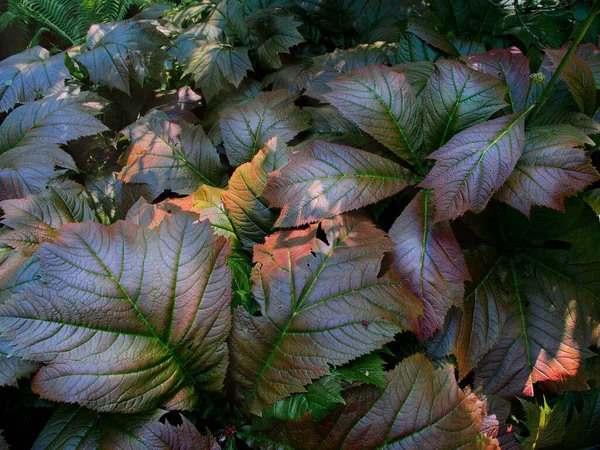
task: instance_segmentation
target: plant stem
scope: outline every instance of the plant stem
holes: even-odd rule
[[[558,66],[542,93],[538,102],[538,107],[533,112],[531,119],[533,119],[548,99],[563,69],[581,41],[593,21],[600,11],[600,1],[594,2],[594,4],[583,24],[581,30],[564,56]]]

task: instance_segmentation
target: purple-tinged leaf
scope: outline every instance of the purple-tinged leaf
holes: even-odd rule
[[[374,203],[397,193],[416,180],[410,171],[387,159],[355,148],[315,140],[307,148],[288,154],[289,163],[271,174],[262,195],[268,200],[270,207],[282,208],[281,214],[274,226],[281,227],[294,227],[353,210]]]
[[[220,390],[228,361],[226,342],[230,326],[231,276],[225,262],[230,249],[225,239],[214,235],[207,220],[199,223],[192,214],[180,214],[163,220],[157,228],[150,230],[122,221],[109,227],[91,222],[64,225],[54,243],[42,245],[38,253],[43,268],[42,275],[45,283],[30,286],[0,307],[0,325],[6,338],[16,344],[16,354],[45,364],[32,381],[32,389],[41,396],[55,401],[74,402],[101,411],[138,412],[182,396],[187,391],[186,402],[179,402],[179,408],[190,408],[197,397],[190,389]]]
[[[524,112],[488,121],[474,126],[454,136],[448,143],[427,157],[438,161],[419,186],[434,189],[434,199],[433,203],[436,208],[435,222],[454,219],[470,210],[479,213],[484,210],[491,197],[507,179],[521,155],[524,145]]]
[[[121,415],[100,415],[88,409],[75,406],[62,405],[56,410],[42,431],[33,445],[32,450],[59,450],[69,448],[75,448],[84,450],[118,448],[126,448],[132,450],[219,450],[220,447],[211,436],[202,436],[185,416],[179,415],[180,425],[171,425],[168,421],[161,419],[168,411],[157,409],[135,414]]]
[[[231,164],[236,167],[246,162],[250,162],[257,152],[266,144],[269,139],[278,135],[284,143],[288,142],[297,134],[309,128],[310,115],[298,107],[294,105],[295,96],[284,90],[268,92],[260,92],[253,100],[246,104],[233,106],[224,110],[221,114],[221,131],[227,155]]]
[[[433,223],[434,214],[431,204],[432,191],[424,190],[419,192],[391,227],[389,234],[395,244],[391,257],[391,264],[407,282],[407,287],[421,299],[424,305],[424,315],[420,320],[421,338],[426,339],[442,326],[448,309],[453,305],[461,305],[464,293],[464,280],[469,279],[469,272],[459,246],[449,222]]]
[[[428,80],[433,73],[435,67],[433,62],[426,61],[419,61],[414,63],[404,64],[398,64],[390,67],[391,70],[404,75],[406,80],[411,86],[414,94],[418,101],[422,104],[422,95],[426,87]]]
[[[423,155],[420,147],[423,142],[422,121],[414,119],[420,115],[420,108],[410,85],[403,74],[397,73],[387,67],[376,65],[371,65],[342,76],[329,83],[332,89],[330,93],[325,94],[325,99],[339,109],[343,116],[355,123],[365,132],[369,134],[397,155],[411,163],[419,165]]]
[[[19,107],[12,111],[0,126],[0,154],[12,148],[38,144],[65,144],[70,140],[92,135],[106,131],[107,127],[94,116],[100,113],[104,102],[101,98],[91,92],[80,92],[76,89],[67,89],[46,97],[40,100]]]
[[[167,189],[182,194],[190,194],[203,184],[220,187],[226,183],[227,175],[221,165],[216,149],[206,135],[200,125],[193,126],[181,121],[176,122],[168,120],[166,116],[157,113],[126,128],[124,133],[132,144],[127,152],[122,156],[123,168],[119,174],[119,179],[127,183],[144,183],[148,185],[152,194],[155,198]]]
[[[586,153],[581,147],[594,143],[586,135],[569,125],[554,125],[531,128],[525,134],[525,146],[522,154],[515,168],[503,186],[496,194],[497,198],[529,216],[531,205],[541,205],[564,212],[564,197],[573,195],[600,178]]]
[[[462,58],[469,67],[494,77],[504,82],[508,88],[509,98],[513,113],[526,109],[530,85],[530,76],[529,61],[518,48],[514,46],[506,49],[495,49],[484,53],[467,56]]]
[[[13,350],[7,340],[1,337],[0,338],[0,386],[13,386],[18,387],[17,381],[21,378],[28,377],[39,370],[40,364],[36,362],[25,360],[13,354]],[[2,447],[0,444],[0,450]]]
[[[423,96],[423,124],[425,141],[429,150],[437,149],[447,142],[453,135],[486,120],[494,113],[506,106],[504,99],[506,95],[506,88],[499,80],[473,70],[458,62],[449,60],[441,60],[436,62],[433,74],[428,80]]]
[[[38,96],[45,96],[61,89],[64,85],[64,80],[72,77],[64,64],[64,54],[50,56],[50,52],[40,46],[36,46],[9,57],[0,62],[0,112],[8,111],[19,103],[33,102]]]
[[[12,296],[25,289],[27,285],[36,283],[41,281],[40,273],[41,271],[41,265],[37,256],[30,257],[16,250],[5,247],[0,247],[3,253],[6,252],[0,259],[0,306]]]
[[[232,372],[236,385],[238,398],[245,401],[246,406],[251,413],[260,415],[267,406],[296,392],[305,392],[304,386],[317,378],[329,374],[330,366],[338,366],[380,347],[391,340],[396,333],[407,329],[418,332],[417,316],[423,311],[420,302],[391,274],[377,278],[384,252],[392,250],[392,241],[369,220],[353,215],[342,215],[330,220],[324,220],[305,229],[277,232],[267,238],[265,243],[254,246],[253,292],[262,312],[262,316],[252,316],[239,307],[235,312],[233,328],[229,343],[231,351]]]
[[[266,200],[262,197],[270,173],[284,166],[288,161],[287,148],[277,136],[268,141],[264,148],[260,150],[250,163],[246,163],[238,167],[229,181],[228,189],[223,196],[223,201],[229,217],[244,248],[251,251],[255,244],[264,242],[264,238],[270,234],[277,218],[277,214],[269,209]]]

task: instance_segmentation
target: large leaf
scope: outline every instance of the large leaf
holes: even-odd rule
[[[582,148],[584,144],[594,144],[587,136],[569,125],[554,125],[530,128],[525,134],[525,145],[522,155],[502,188],[496,193],[496,197],[519,210],[528,216],[532,205],[541,205],[559,210],[564,212],[564,197],[576,194],[588,185],[599,179],[598,173]]]
[[[392,226],[389,233],[395,244],[391,257],[391,262],[403,279],[407,280],[408,286],[424,303],[424,315],[420,320],[422,338],[427,338],[444,323],[444,318],[451,305],[461,305],[464,293],[464,280],[469,278],[469,273],[463,256],[450,224],[446,222],[433,223],[434,212],[431,205],[432,191],[424,190],[419,192]]]
[[[436,221],[454,219],[469,210],[479,213],[483,210],[493,195],[507,179],[521,155],[524,145],[524,131],[523,114],[514,114],[476,125],[456,135],[444,146],[430,155],[429,158],[436,159],[436,164],[423,181],[421,187],[434,189],[434,205],[436,209]]]
[[[61,54],[51,57],[49,52],[44,48],[37,46],[14,55],[0,62],[0,112],[9,111],[15,104],[30,102],[61,89],[64,85],[64,80],[71,77],[64,63],[64,56]]]
[[[180,450],[216,450],[220,448],[212,438],[201,436],[189,420],[183,416],[179,414],[180,425],[174,426],[160,418],[168,412],[157,409],[142,413],[127,415],[99,415],[88,409],[63,405],[56,410],[34,443],[32,450],[58,450],[70,448],[89,450],[95,449],[124,448],[135,450]]]
[[[512,108],[512,112],[517,112],[525,109],[530,87],[530,76],[529,61],[518,48],[514,46],[506,49],[495,49],[485,53],[472,55],[462,58],[469,67],[497,78],[507,84],[510,103]]]
[[[56,144],[33,144],[14,148],[0,154],[0,200],[24,197],[28,194],[38,193],[45,189],[48,184],[54,181],[68,170],[77,170],[74,159]],[[44,161],[43,165],[39,161]]]
[[[12,111],[0,126],[0,153],[15,147],[37,144],[65,144],[70,140],[103,132],[108,129],[94,116],[100,113],[103,103],[99,97],[90,92],[79,92],[75,90],[64,90],[39,100],[19,107]]]
[[[240,106],[233,106],[221,112],[221,130],[228,158],[231,164],[235,166],[251,161],[254,156],[266,143],[271,138],[278,135],[284,143],[290,141],[296,134],[309,128],[310,115],[294,105],[295,96],[284,90],[269,92],[261,92],[250,102]]]
[[[399,74],[386,67],[372,65],[349,73],[329,83],[332,89],[331,93],[325,94],[325,98],[340,110],[343,116],[355,123],[364,131],[372,136],[396,154],[413,164],[419,165],[423,154],[420,149],[423,139],[421,120],[414,120],[419,114],[419,106],[410,86],[403,74]]]
[[[410,171],[387,159],[355,148],[315,140],[308,147],[290,154],[288,164],[271,174],[263,193],[270,206],[282,208],[281,214],[275,225],[281,227],[293,227],[330,217],[368,205],[398,193],[413,181],[413,176]]]
[[[225,239],[214,235],[208,222],[195,223],[194,215],[182,214],[167,218],[155,230],[148,230],[128,222],[118,222],[110,227],[91,222],[64,225],[54,243],[42,246],[38,253],[42,263],[44,284],[32,285],[0,307],[0,326],[5,336],[17,345],[15,354],[45,363],[32,382],[32,389],[42,396],[56,401],[73,402],[99,410],[135,412],[159,405],[174,398],[178,409],[190,407],[195,402],[194,388],[221,389],[227,363],[226,340],[230,326],[230,273],[225,264],[229,248]]]
[[[342,215],[304,229],[278,232],[267,238],[265,244],[255,246],[254,251],[253,292],[262,312],[262,316],[252,316],[240,308],[236,309],[230,344],[233,376],[237,384],[238,396],[245,400],[250,413],[259,414],[269,405],[295,392],[304,392],[304,386],[314,379],[328,374],[330,365],[337,366],[380,347],[403,329],[418,331],[417,316],[422,310],[420,303],[392,276],[377,277],[384,252],[391,250],[392,241],[371,222],[358,216]],[[326,237],[319,237],[319,229]]]
[[[141,21],[123,21],[103,24],[95,24],[89,30],[86,41],[86,51],[76,57],[77,62],[85,66],[93,83],[105,82],[110,89],[118,89],[127,93],[130,93],[130,78],[134,79],[143,86],[144,76],[159,78],[163,67],[166,54],[161,48],[169,43],[168,39],[149,22]]]
[[[221,166],[217,151],[199,124],[194,126],[182,121],[171,121],[165,116],[161,114],[151,116],[127,128],[124,132],[132,145],[122,157],[124,166],[119,175],[119,179],[128,183],[144,183],[148,185],[153,196],[157,196],[167,189],[182,194],[189,194],[195,191],[200,184],[222,187],[226,183],[227,177],[226,172]]]
[[[266,201],[263,197],[263,191],[266,185],[269,174],[285,165],[288,161],[287,148],[277,136],[268,141],[264,148],[260,150],[250,163],[246,163],[237,168],[229,181],[228,189],[222,197],[229,217],[244,248],[251,251],[255,243],[264,243],[264,238],[270,234],[277,218],[277,214],[269,209]]]
[[[207,102],[211,101],[220,90],[229,90],[230,83],[237,88],[245,77],[248,70],[252,70],[252,66],[248,57],[248,49],[217,42],[201,42],[186,53],[181,52],[178,56],[185,67],[185,74],[191,74],[204,95]]]
[[[497,79],[473,70],[458,62],[449,60],[442,60],[435,63],[435,69],[433,74],[429,79],[423,95],[423,123],[425,139],[428,149],[434,150],[440,147],[457,133],[486,120],[494,113],[506,106],[504,99],[506,95],[506,87]]]

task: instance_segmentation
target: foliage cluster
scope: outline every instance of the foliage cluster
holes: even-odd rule
[[[0,429],[0,447],[47,449],[81,448],[264,449],[449,449],[592,448],[600,439],[600,197],[598,165],[600,50],[596,45],[599,6],[583,2],[502,2],[494,0],[438,0],[429,4],[375,0],[221,0],[172,5],[154,4],[130,19],[90,26],[85,42],[56,53],[36,45],[0,62]]]

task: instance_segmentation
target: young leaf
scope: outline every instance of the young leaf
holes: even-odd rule
[[[432,192],[428,189],[419,192],[391,227],[389,234],[395,244],[391,257],[391,264],[407,282],[407,287],[419,297],[424,305],[424,315],[420,320],[421,338],[426,339],[442,326],[448,309],[453,305],[461,305],[464,293],[464,281],[470,277],[463,255],[449,222],[433,223],[434,212],[431,203]]]
[[[56,410],[34,443],[32,450],[58,450],[68,448],[73,448],[89,450],[97,448],[127,448],[133,450],[163,449],[200,450],[216,450],[221,449],[211,436],[206,437],[201,435],[187,418],[179,414],[180,425],[175,426],[161,418],[168,412],[164,410],[156,409],[141,413],[125,415],[99,415],[88,409],[72,406],[63,405]]]
[[[425,141],[429,150],[434,150],[442,146],[455,134],[486,120],[494,113],[506,106],[504,100],[506,93],[506,89],[500,81],[487,75],[477,72],[458,62],[449,60],[440,60],[435,63],[435,69],[433,74],[429,79],[423,95],[423,124]]]
[[[421,145],[423,141],[423,137],[421,121],[413,119],[419,115],[419,106],[410,86],[403,74],[399,74],[383,66],[372,65],[346,74],[329,83],[333,91],[324,95],[329,102],[338,108],[344,117],[355,123],[364,131],[372,136],[400,157],[413,164],[419,165],[422,158]]]
[[[246,162],[250,162],[255,155],[272,137],[279,135],[284,144],[289,141],[300,132],[309,128],[310,115],[294,105],[295,96],[284,90],[270,92],[261,92],[250,102],[240,106],[233,106],[228,108],[221,113],[221,131],[229,162],[236,167]]]
[[[514,46],[506,49],[495,49],[485,53],[472,55],[461,58],[469,67],[494,77],[504,82],[508,88],[509,100],[512,108],[512,112],[517,112],[525,109],[527,105],[527,99],[529,94],[530,84],[530,78],[529,59],[524,56],[520,49]]]
[[[255,244],[264,242],[264,238],[270,234],[277,217],[276,213],[269,209],[266,201],[262,196],[270,173],[284,166],[288,161],[287,148],[277,136],[268,141],[264,148],[260,150],[250,163],[246,163],[238,167],[229,181],[228,189],[223,196],[223,201],[229,217],[244,248],[251,251]]]
[[[212,187],[207,185],[202,185],[197,191],[192,194],[192,206],[191,210],[199,215],[199,220],[208,220],[213,228],[215,234],[223,236],[229,240],[234,244],[237,243],[237,237],[232,223],[225,210],[223,198],[226,190]]]
[[[0,62],[0,112],[9,111],[15,104],[35,101],[38,96],[45,96],[61,89],[64,85],[64,80],[71,77],[64,63],[64,56],[60,54],[51,57],[49,52],[44,48],[37,46],[9,57]]]
[[[599,179],[600,176],[583,149],[583,144],[594,144],[586,135],[569,125],[553,125],[531,128],[525,134],[525,146],[522,154],[515,168],[501,189],[496,193],[496,197],[529,216],[531,205],[541,205],[564,212],[564,197],[576,194],[588,185]]]
[[[220,163],[217,151],[202,129],[200,125],[193,126],[182,121],[172,122],[162,114],[156,114],[127,128],[124,133],[132,144],[122,158],[124,166],[119,175],[119,179],[127,183],[144,183],[148,185],[152,194],[155,198],[167,189],[182,194],[189,194],[195,191],[200,184],[220,187],[226,183],[227,175]]]
[[[61,91],[37,101],[19,107],[10,113],[0,126],[0,153],[16,147],[37,144],[65,144],[70,140],[92,135],[106,131],[107,127],[94,117],[102,110],[103,102],[98,96],[90,92],[80,92],[76,89]]]
[[[254,246],[254,260],[257,264],[253,273],[253,292],[263,316],[251,316],[239,307],[235,312],[233,328],[229,343],[231,351],[232,371],[240,395],[251,413],[260,415],[267,406],[295,392],[304,392],[304,386],[314,379],[328,374],[330,365],[338,366],[380,347],[403,329],[418,331],[417,316],[422,310],[420,303],[390,275],[377,279],[383,253],[392,249],[392,241],[368,220],[355,215],[343,215],[311,226],[306,229],[278,232],[267,238],[265,244]],[[319,229],[326,235],[320,238]]]
[[[427,157],[438,161],[419,186],[434,189],[434,199],[433,203],[436,208],[435,222],[454,219],[469,210],[479,213],[483,210],[493,195],[507,179],[521,155],[524,145],[524,133],[523,112],[495,119],[474,126],[454,136],[448,143]]]
[[[561,443],[566,430],[567,412],[562,407],[560,403],[551,408],[544,397],[544,405],[538,405],[534,403],[520,399],[519,400],[525,411],[526,418],[525,423],[531,435],[524,439],[521,443],[523,449],[547,448]]]
[[[143,86],[144,77],[149,76],[155,78],[159,78],[162,71],[166,54],[160,47],[169,44],[169,40],[148,21],[123,21],[104,24],[94,24],[89,30],[86,41],[86,51],[74,58],[86,68],[93,83],[105,82],[110,89],[116,89],[130,93],[130,78],[134,79]]]
[[[353,210],[376,202],[399,192],[414,181],[414,177],[410,171],[387,159],[355,148],[315,140],[308,147],[290,154],[288,164],[271,174],[263,192],[271,207],[283,208],[275,225],[279,227],[294,227]]]
[[[230,274],[225,262],[229,249],[225,239],[214,235],[208,222],[195,223],[196,218],[189,213],[166,218],[155,230],[148,230],[127,222],[118,222],[110,227],[90,222],[64,225],[54,243],[42,246],[38,253],[42,263],[44,284],[30,286],[0,307],[0,323],[4,336],[17,344],[15,354],[45,363],[32,382],[32,389],[44,398],[65,402],[74,402],[102,411],[136,412],[159,405],[176,397],[186,399],[177,405],[178,409],[191,407],[196,397],[193,393],[194,386],[212,390],[219,389],[222,384],[227,363],[226,339],[230,325]]]

